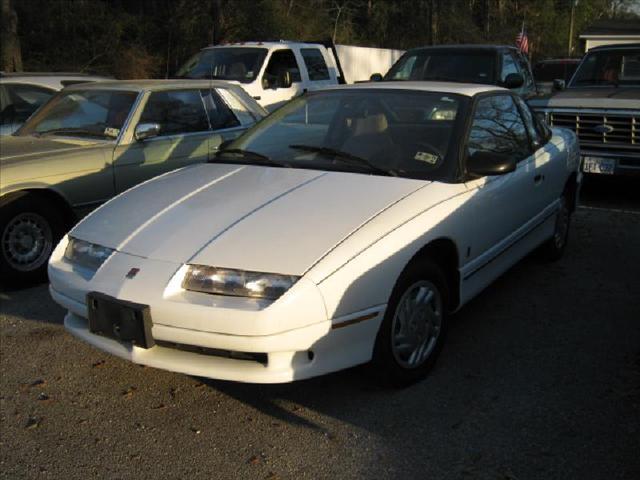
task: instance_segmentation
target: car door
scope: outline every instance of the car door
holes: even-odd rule
[[[141,182],[166,172],[194,163],[206,161],[209,156],[209,140],[212,133],[203,97],[200,89],[155,91],[148,94],[136,126],[144,124],[156,124],[160,127],[156,136],[142,140],[131,139],[131,143],[117,146],[114,156],[114,168],[116,191],[121,192]]]
[[[261,103],[270,112],[295,96],[302,94],[305,87],[302,79],[298,62],[292,50],[288,48],[273,51],[261,79],[263,91],[261,98]],[[288,87],[284,82],[284,78],[286,71],[289,74],[291,83]]]
[[[475,291],[482,288],[519,258],[512,248],[526,235],[538,210],[535,157],[532,153],[526,127],[512,94],[507,93],[481,95],[476,101],[467,141],[466,158],[478,150],[508,155],[517,162],[515,171],[503,175],[489,176],[467,180],[466,187],[474,193],[471,198],[473,215],[469,220],[470,237],[466,263],[463,269],[463,281],[471,282],[470,288]]]

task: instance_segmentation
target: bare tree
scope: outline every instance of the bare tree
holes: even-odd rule
[[[13,8],[10,0],[1,0],[0,9],[0,15],[1,19],[0,24],[0,69],[7,72],[22,71],[22,58],[19,38],[17,33],[18,21],[17,14]]]

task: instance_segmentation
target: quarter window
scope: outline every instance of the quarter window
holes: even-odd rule
[[[528,157],[530,153],[529,142],[525,125],[516,105],[510,95],[497,95],[480,99],[477,104],[468,142],[468,154],[470,155],[479,150],[504,154],[508,155],[516,161],[520,161]]]
[[[224,102],[215,91],[211,90],[201,90],[201,94],[208,114],[210,124],[212,129],[215,130],[235,127],[240,125],[240,123],[229,107]]]
[[[330,79],[328,68],[320,50],[313,48],[309,49],[301,49],[301,53],[305,63],[309,76],[309,80],[313,81],[328,80]]]
[[[194,90],[180,91],[156,92],[152,93],[140,118],[140,123],[158,123],[160,127],[160,135],[162,136],[209,130],[209,124],[205,110],[204,103],[199,91]]]

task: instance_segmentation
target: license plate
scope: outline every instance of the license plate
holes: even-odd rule
[[[149,306],[121,300],[98,292],[89,292],[87,296],[87,301],[89,329],[92,333],[123,342],[130,342],[134,345],[143,348],[150,348],[156,344],[151,334],[152,323]]]
[[[583,159],[583,172],[587,173],[606,174],[614,174],[616,163],[615,159],[597,157],[585,156]]]

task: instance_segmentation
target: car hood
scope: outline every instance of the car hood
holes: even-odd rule
[[[248,270],[300,275],[349,235],[386,208],[430,182],[417,180],[352,173],[228,164],[202,164],[175,171],[138,186],[108,202],[75,227],[69,235],[137,256],[176,263],[192,263]]]
[[[80,149],[87,148],[100,143],[104,143],[104,141],[79,139],[26,136],[5,136],[1,138],[0,160],[4,166],[25,159],[30,159],[41,156],[47,156],[54,153],[61,153],[65,151],[72,151]]]
[[[634,87],[621,87],[579,88],[572,88],[559,92],[548,98],[542,99],[535,99],[528,101],[533,108],[585,108],[608,109],[636,109],[640,108],[640,88]]]

